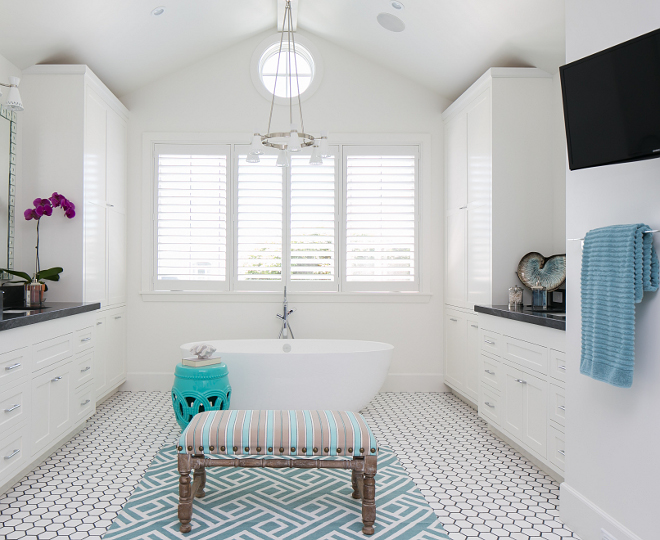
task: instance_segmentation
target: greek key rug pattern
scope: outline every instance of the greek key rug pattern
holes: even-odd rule
[[[368,538],[361,533],[361,502],[351,498],[351,470],[207,468],[206,496],[193,502],[192,532],[180,534],[177,515],[178,495],[178,473],[175,447],[167,447],[158,452],[141,481],[106,534],[103,540],[145,540],[221,538],[225,540],[351,540]],[[427,540],[448,539],[441,524],[430,507],[391,450],[381,447],[376,478],[376,494],[377,514],[373,539]]]

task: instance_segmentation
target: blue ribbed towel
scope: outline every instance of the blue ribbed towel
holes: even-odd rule
[[[641,302],[644,291],[656,291],[658,287],[658,258],[653,245],[653,234],[642,234],[651,228],[644,224],[631,224],[606,227],[589,231],[585,237],[583,250],[581,284],[582,346],[580,372],[593,378],[620,387],[632,386],[634,359],[635,303]]]

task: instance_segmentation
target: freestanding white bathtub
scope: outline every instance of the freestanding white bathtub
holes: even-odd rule
[[[296,339],[290,340],[267,339],[255,340],[223,340],[192,342],[180,346],[182,358],[191,356],[190,350],[194,345],[209,344],[216,348],[215,356],[220,356],[229,369],[229,381],[232,388],[230,403],[231,409],[323,409],[357,411],[365,407],[385,382],[392,356],[393,346],[385,343],[351,340]]]

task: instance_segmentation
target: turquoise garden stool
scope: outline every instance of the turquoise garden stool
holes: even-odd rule
[[[229,409],[231,389],[228,378],[228,369],[225,363],[216,364],[204,367],[188,367],[179,362],[175,369],[175,378],[172,390],[172,402],[177,421],[183,431],[186,428],[193,417],[200,412]]]

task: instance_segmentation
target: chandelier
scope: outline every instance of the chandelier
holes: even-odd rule
[[[321,165],[324,157],[330,157],[327,135],[323,132],[319,138],[305,132],[299,85],[297,59],[290,0],[286,0],[283,22],[277,59],[277,66],[272,91],[271,105],[266,134],[254,133],[249,153],[247,159],[247,163],[259,163],[259,155],[264,154],[264,147],[270,147],[278,150],[277,166],[290,167],[292,153],[296,153],[307,147],[314,147],[309,163],[313,165]],[[277,87],[277,81],[280,74],[280,64],[284,60],[284,68],[286,75],[290,131],[271,131],[271,127]],[[300,131],[294,120],[294,112],[296,108],[299,119]],[[296,92],[297,106],[294,101],[293,94],[294,88]]]

